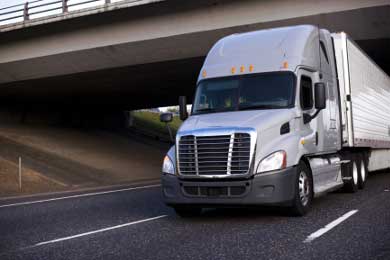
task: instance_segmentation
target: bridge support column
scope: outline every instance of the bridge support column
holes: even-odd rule
[[[29,15],[28,11],[29,9],[28,4],[30,3],[26,2],[24,5],[23,14],[24,21],[30,20],[29,19]]]
[[[68,0],[62,0],[62,9],[63,13],[69,12],[68,11],[68,5],[67,4]]]

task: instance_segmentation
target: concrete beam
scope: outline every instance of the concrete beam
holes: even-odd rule
[[[164,1],[148,7],[142,6],[118,10],[123,12],[119,14],[115,12],[109,12],[97,19],[103,19],[104,23],[95,24],[90,15],[84,22],[90,26],[85,26],[75,23],[73,28],[68,28],[73,24],[63,23],[53,23],[54,29],[49,29],[47,33],[26,38],[21,41],[15,41],[4,45],[0,40],[0,63],[47,56],[58,54],[109,46],[112,46],[193,33],[265,23],[310,16],[323,15],[358,9],[390,5],[389,0],[332,0],[322,1],[300,0],[273,0],[251,1],[247,0],[235,1],[217,1],[213,2],[202,0],[195,3],[183,3],[183,1]],[[366,39],[381,38],[384,33],[389,33],[389,24],[386,20],[377,22],[376,26],[364,31],[364,35],[358,35],[354,36],[359,41],[361,36]],[[142,16],[135,14],[139,8]],[[360,20],[366,20],[362,16]],[[361,30],[368,26],[364,26]]]

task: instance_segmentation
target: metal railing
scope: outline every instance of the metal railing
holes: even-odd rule
[[[78,0],[75,2],[73,2],[77,0],[35,0],[21,4],[0,8],[0,25],[3,25],[15,22],[26,21],[30,20],[31,16],[41,15],[45,17],[45,14],[50,15],[57,11],[56,15],[57,14],[64,14],[69,12],[69,8],[98,2],[103,3],[100,5],[105,5],[110,4],[113,0]],[[93,6],[100,6],[97,4]],[[116,2],[119,0],[114,0]],[[83,9],[81,8],[76,10]]]

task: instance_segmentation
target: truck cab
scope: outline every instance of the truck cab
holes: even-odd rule
[[[176,136],[175,144],[168,152],[164,160],[162,179],[163,198],[166,204],[173,207],[179,215],[185,216],[197,214],[204,208],[235,206],[264,205],[276,205],[289,207],[294,214],[303,215],[308,211],[314,196],[343,186],[341,171],[343,159],[337,152],[342,149],[341,101],[337,81],[337,75],[331,34],[326,30],[309,25],[302,25],[230,35],[217,42],[209,52],[200,73],[190,117],[186,118],[185,101],[181,102],[182,119],[185,119]]]

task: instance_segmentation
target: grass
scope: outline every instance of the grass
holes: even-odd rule
[[[160,114],[148,111],[134,111],[133,114],[134,118],[134,122],[133,129],[136,131],[152,137],[167,141],[170,140],[169,133],[167,127],[165,123],[160,122]],[[178,116],[174,116],[172,122],[168,124],[172,130],[173,136],[175,136],[182,122]]]
[[[22,168],[22,190],[19,189],[18,166],[15,162],[10,161],[0,157],[0,197],[14,196],[47,192],[62,191],[68,187],[61,185],[50,179],[45,177],[41,174],[25,167],[24,165]]]

